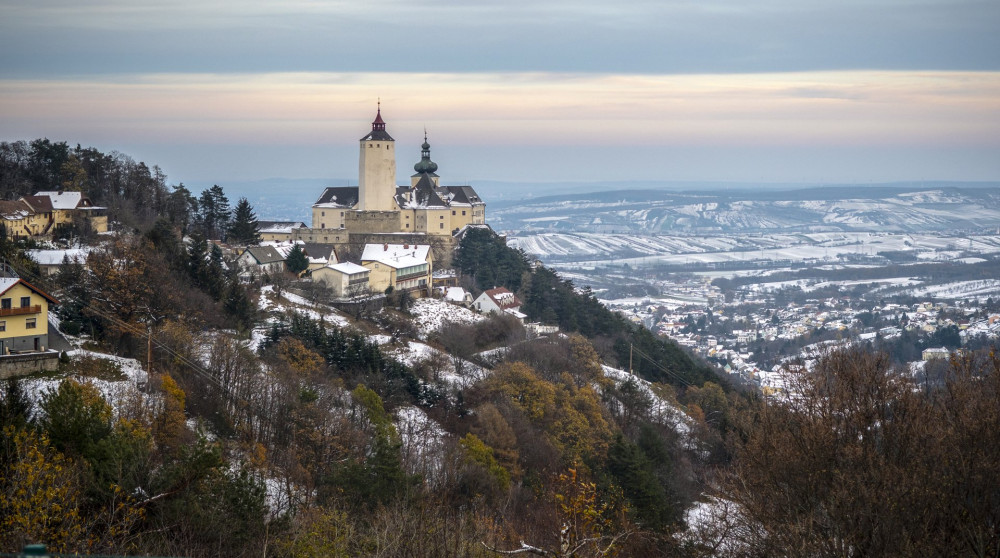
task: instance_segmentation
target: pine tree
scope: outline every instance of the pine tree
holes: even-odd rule
[[[235,319],[240,329],[247,330],[252,329],[256,310],[245,289],[234,277],[229,283],[225,300],[224,305],[225,312],[234,319]]]
[[[261,240],[259,229],[258,221],[248,200],[244,197],[239,200],[235,209],[234,209],[231,223],[229,227],[227,240],[231,243],[250,246],[259,244]]]
[[[286,264],[289,271],[293,273],[298,274],[307,269],[309,264],[308,260],[300,245],[295,244],[286,259]]]
[[[230,208],[228,199],[225,195],[223,189],[217,185],[213,185],[212,187],[203,191],[198,200],[199,212],[199,223],[203,233],[208,238],[217,239],[221,238],[223,232],[227,230],[230,217]]]

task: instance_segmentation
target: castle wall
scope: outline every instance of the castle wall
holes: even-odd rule
[[[353,233],[395,233],[399,232],[399,211],[349,211],[345,213],[344,227]]]
[[[318,229],[339,229],[344,228],[345,214],[351,210],[346,208],[328,207],[312,207],[312,227]]]

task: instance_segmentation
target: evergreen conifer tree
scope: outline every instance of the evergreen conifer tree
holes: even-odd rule
[[[308,259],[306,255],[299,244],[295,244],[286,259],[286,264],[289,271],[293,273],[298,274],[307,269],[309,264]]]
[[[230,243],[249,246],[259,244],[261,240],[259,229],[258,221],[248,200],[244,197],[239,200],[234,211],[227,238]]]
[[[245,289],[236,278],[231,278],[227,288],[227,292],[224,303],[224,311],[237,322],[239,328],[243,330],[248,330],[253,327],[254,319],[256,310]]]

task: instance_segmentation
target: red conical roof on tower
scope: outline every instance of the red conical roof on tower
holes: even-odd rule
[[[385,130],[385,123],[381,116],[380,107],[380,100],[377,109],[377,113],[375,119],[372,123],[372,130],[368,135],[361,139],[361,141],[395,141]]]

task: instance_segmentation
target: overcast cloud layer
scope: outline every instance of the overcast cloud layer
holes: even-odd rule
[[[528,71],[653,73],[711,73],[859,69],[1000,70],[1000,3],[995,0],[701,0],[695,1],[519,0],[237,1],[135,1],[6,0],[0,4],[0,65],[5,76],[35,76],[98,73],[352,71],[401,72]]]
[[[428,126],[445,179],[544,180],[690,180],[851,181],[929,179],[1000,180],[1000,1],[905,0],[469,1],[135,1],[0,0],[0,140],[49,138],[122,151],[162,165],[173,181],[332,176],[356,178],[356,139],[365,133],[379,96],[399,148],[401,170]]]

